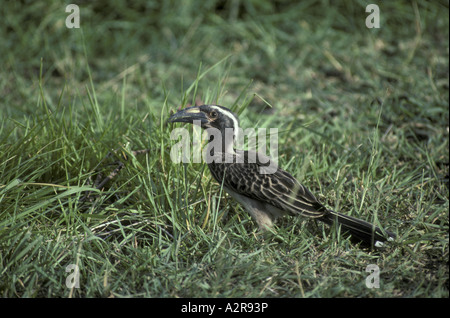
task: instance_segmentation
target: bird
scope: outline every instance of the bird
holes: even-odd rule
[[[192,106],[179,110],[168,118],[168,123],[188,123],[197,125],[208,132],[208,142],[206,150],[207,158],[206,162],[213,177],[229,195],[242,205],[262,231],[272,228],[278,218],[287,215],[301,215],[319,220],[330,226],[336,224],[341,227],[341,232],[347,232],[360,242],[371,247],[382,248],[387,241],[393,241],[396,235],[373,224],[355,217],[336,212],[324,206],[310,191],[288,172],[279,167],[270,157],[252,150],[245,150],[235,149],[234,145],[240,134],[239,117],[227,107],[209,104],[208,105]]]

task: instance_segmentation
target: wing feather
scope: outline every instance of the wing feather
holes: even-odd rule
[[[243,151],[234,155],[233,161],[229,159],[230,154],[220,153],[215,153],[216,160],[208,164],[211,172],[215,179],[221,184],[223,183],[225,187],[240,194],[272,205],[291,214],[300,214],[312,217],[321,217],[329,211],[322,205],[310,191],[296,180],[292,175],[278,167],[274,173],[270,174],[264,174],[260,173],[260,167],[270,165],[265,156],[263,164],[259,159],[254,162],[248,162],[248,153]],[[237,156],[244,156],[244,160],[239,161],[235,160]],[[225,159],[226,157],[230,163],[226,163]]]

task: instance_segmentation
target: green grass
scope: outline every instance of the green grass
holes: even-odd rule
[[[448,215],[449,207],[448,172],[449,152],[448,1],[427,3],[400,2],[380,4],[381,29],[366,29],[365,1],[346,1],[339,4],[310,1],[296,3],[261,1],[191,1],[137,2],[132,7],[120,2],[81,3],[81,29],[65,28],[65,2],[7,3],[1,7],[0,151],[0,296],[12,297],[448,297],[449,280]],[[172,126],[164,123],[172,109],[202,101],[232,107],[240,114],[242,128],[275,127],[279,129],[279,164],[299,179],[328,207],[381,224],[397,234],[399,239],[384,251],[372,251],[359,247],[344,236],[309,219],[288,217],[279,221],[273,233],[262,236],[246,212],[220,189],[204,164],[174,164],[170,158]],[[381,270],[380,289],[370,289],[365,286],[368,264],[377,264]],[[120,160],[125,167],[100,191],[91,186],[99,173],[106,176],[117,167]],[[78,264],[80,271],[80,288],[66,288],[67,265]],[[150,148],[149,154],[133,156],[132,150]]]

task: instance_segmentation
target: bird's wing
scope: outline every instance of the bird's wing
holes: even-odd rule
[[[253,162],[249,162],[246,157],[242,163],[237,162],[227,163],[210,163],[209,166],[213,175],[219,183],[223,183],[225,187],[240,194],[272,205],[291,214],[300,214],[312,217],[320,217],[327,213],[327,209],[323,206],[307,188],[302,185],[291,175],[287,172],[277,167],[272,174],[262,174],[260,168],[268,165],[271,163]]]

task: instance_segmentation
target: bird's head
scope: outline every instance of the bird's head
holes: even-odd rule
[[[204,105],[200,106],[194,106],[185,108],[177,112],[167,120],[172,123],[178,122],[183,123],[188,123],[200,125],[203,129],[214,128],[219,130],[224,135],[227,129],[233,129],[235,139],[239,129],[239,119],[235,113],[225,107],[216,105]]]
[[[196,124],[200,125],[204,129],[212,128],[216,128],[222,132],[224,132],[226,128],[230,128],[236,130],[239,128],[239,119],[232,111],[227,108],[222,106],[212,105],[204,105],[200,106],[195,106],[186,108],[179,111],[171,116],[168,120],[170,122],[180,122]]]
[[[214,140],[218,141],[222,144],[223,148],[226,152],[232,152],[234,141],[238,140],[239,128],[239,119],[232,111],[225,107],[216,105],[204,105],[200,106],[194,106],[183,109],[172,115],[168,120],[170,122],[180,122],[196,124],[200,126],[208,132],[210,142]],[[219,140],[215,139],[219,136]]]

